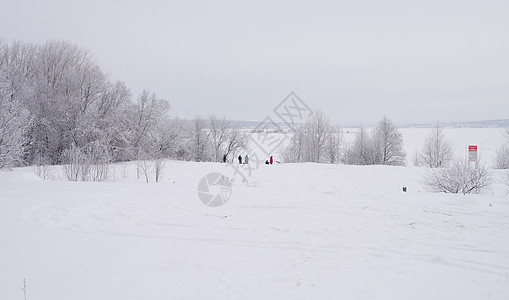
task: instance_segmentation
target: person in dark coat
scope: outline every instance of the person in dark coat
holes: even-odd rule
[[[226,163],[227,157],[227,156],[225,153],[223,156],[223,163]]]
[[[238,156],[239,164],[242,164],[242,156],[240,155]]]

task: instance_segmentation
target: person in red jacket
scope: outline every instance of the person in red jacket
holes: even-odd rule
[[[270,163],[272,166],[273,162],[273,156],[271,156],[270,159]]]

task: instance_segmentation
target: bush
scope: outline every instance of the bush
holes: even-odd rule
[[[53,166],[48,163],[47,161],[42,158],[39,158],[36,160],[37,162],[34,168],[34,171],[36,175],[43,179],[48,179],[53,178]]]
[[[472,193],[476,194],[481,193],[491,184],[492,178],[486,167],[479,162],[469,162],[465,159],[455,160],[450,168],[443,168],[431,169],[424,177],[423,183],[428,191],[433,192],[456,193],[468,194]]]
[[[102,146],[98,143],[89,145],[84,151],[78,147],[72,147],[64,151],[63,155],[63,159],[66,163],[63,167],[66,178],[70,181],[95,181],[93,182],[105,181],[108,179],[109,169],[109,164],[111,160],[106,147]]]
[[[506,172],[506,173],[501,176],[501,179],[503,184],[508,186],[509,188],[509,171]]]

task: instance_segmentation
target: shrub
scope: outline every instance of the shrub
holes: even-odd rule
[[[458,159],[448,168],[438,168],[429,170],[425,176],[423,182],[427,190],[432,192],[459,193],[465,194],[474,193],[474,194],[481,193],[491,184],[492,180],[491,175],[485,166],[479,162],[469,162],[465,159]]]

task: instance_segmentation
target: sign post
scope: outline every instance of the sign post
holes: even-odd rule
[[[478,157],[477,152],[477,145],[469,145],[468,148],[468,161],[471,162],[476,162]]]

